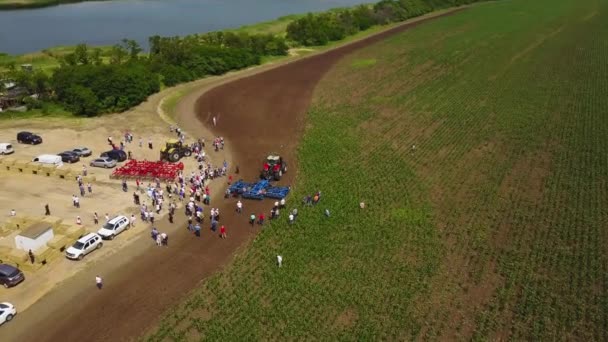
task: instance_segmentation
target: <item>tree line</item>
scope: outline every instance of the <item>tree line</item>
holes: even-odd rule
[[[205,34],[182,37],[166,37],[154,36],[149,38],[149,52],[144,54],[142,49],[136,41],[125,39],[107,51],[96,48],[91,49],[85,44],[78,45],[73,52],[60,58],[60,67],[49,76],[40,70],[35,71],[17,70],[13,65],[4,78],[9,79],[27,90],[28,94],[37,94],[37,100],[26,96],[23,101],[30,106],[36,108],[49,101],[57,102],[73,113],[80,115],[91,116],[108,112],[121,112],[129,109],[144,101],[150,95],[159,91],[162,85],[171,86],[201,78],[210,75],[217,75],[259,64],[264,56],[287,55],[288,48],[285,38],[267,34],[255,34],[224,32],[214,32]]]
[[[316,14],[311,13],[290,23],[287,27],[287,38],[292,41],[304,46],[317,46],[324,45],[331,41],[337,41],[376,25],[383,25],[403,21],[440,9],[468,4],[481,0],[383,0],[372,5],[361,5],[353,8],[332,10]]]

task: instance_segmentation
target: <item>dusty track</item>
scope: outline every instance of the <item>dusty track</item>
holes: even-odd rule
[[[180,300],[203,279],[227,262],[239,247],[244,245],[254,237],[258,228],[253,229],[246,224],[246,217],[233,214],[234,201],[221,201],[222,223],[228,227],[228,240],[221,240],[206,230],[202,239],[195,239],[182,228],[169,228],[167,222],[160,223],[161,231],[175,230],[168,248],[154,248],[146,232],[142,234],[142,241],[131,250],[117,253],[91,271],[84,272],[67,281],[0,331],[0,341],[119,341],[137,338],[154,324],[165,311]],[[315,55],[221,85],[204,93],[195,103],[199,121],[194,116],[193,107],[181,120],[182,126],[197,131],[194,127],[202,123],[227,140],[234,160],[240,167],[242,177],[248,179],[256,177],[261,158],[269,151],[281,152],[290,163],[290,170],[284,179],[288,184],[294,180],[296,167],[295,158],[296,145],[303,131],[304,114],[310,102],[314,87],[324,74],[342,57],[356,50],[418,25],[425,21],[455,13],[451,11],[405,24],[370,37],[321,54]],[[270,202],[258,203],[246,202],[245,212],[269,211]],[[101,291],[94,289],[94,273],[103,274],[107,286]],[[209,113],[219,113],[218,126],[213,129]],[[184,226],[182,215],[178,224]]]

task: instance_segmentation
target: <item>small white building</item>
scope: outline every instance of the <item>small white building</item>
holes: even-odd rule
[[[40,248],[46,245],[46,243],[53,239],[54,235],[53,231],[52,226],[48,223],[39,222],[32,225],[23,231],[15,237],[15,242],[16,248],[26,251],[26,252],[30,250],[35,251]]]

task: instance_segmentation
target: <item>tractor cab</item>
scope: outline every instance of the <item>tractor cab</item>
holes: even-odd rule
[[[160,157],[161,161],[163,160],[167,160],[171,162],[175,162],[179,161],[183,157],[189,157],[192,153],[191,149],[187,146],[184,146],[180,140],[174,139],[170,139],[166,141],[165,146],[161,149],[160,153]]]
[[[267,157],[264,163],[263,168],[261,174],[261,178],[269,180],[280,180],[282,176],[287,170],[287,166],[281,157],[277,154],[271,154],[267,156]]]

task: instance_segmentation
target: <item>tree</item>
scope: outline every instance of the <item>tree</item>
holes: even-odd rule
[[[111,49],[110,52],[110,63],[113,64],[120,64],[126,59],[127,53],[127,52],[124,48],[124,47],[119,44],[115,44]]]
[[[99,109],[98,100],[92,90],[88,88],[83,87],[79,85],[74,85],[66,90],[66,94],[67,96],[66,101],[68,109],[69,109],[76,114],[87,116],[93,116],[99,113]]]
[[[77,63],[84,64],[89,64],[90,61],[88,52],[88,48],[86,44],[78,44],[74,52],[74,56]]]
[[[101,49],[97,48],[94,48],[91,54],[91,61],[93,64],[98,66],[103,64],[102,56],[102,52]]]
[[[130,59],[137,59],[142,50],[139,44],[135,40],[123,39],[122,41],[124,49],[128,52]]]

